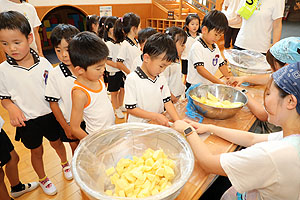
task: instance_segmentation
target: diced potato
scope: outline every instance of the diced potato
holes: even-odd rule
[[[113,196],[113,191],[111,190],[107,190],[105,191],[106,195],[111,196]]]
[[[207,98],[203,96],[200,98],[194,95],[191,96],[193,99],[199,102],[210,106],[224,108],[234,108],[239,107],[245,105],[241,102],[233,102],[233,103],[227,100],[221,101],[221,100],[210,93],[208,91],[207,96]]]
[[[169,158],[162,150],[153,151],[152,149],[147,149],[144,153],[142,157],[133,156],[132,159],[133,160],[121,158],[114,169],[114,166],[106,170],[106,174],[110,177],[111,182],[115,187],[114,192],[111,190],[106,190],[105,193],[110,196],[126,197],[137,198],[142,198],[157,194],[171,186],[171,181],[175,175],[174,170],[175,166],[175,162]]]
[[[111,176],[115,171],[115,169],[116,168],[112,167],[106,170],[106,172],[107,176]]]

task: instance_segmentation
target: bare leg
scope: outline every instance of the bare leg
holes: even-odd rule
[[[74,155],[74,153],[79,143],[79,141],[75,141],[77,142],[69,142],[69,144],[72,150],[72,155]]]
[[[118,92],[111,92],[111,101],[114,108],[115,109],[119,108],[118,96]]]
[[[31,162],[33,167],[39,178],[39,179],[43,179],[46,175],[44,170],[43,157],[43,147],[41,144],[40,146],[34,149],[31,149]]]
[[[118,99],[119,107],[123,105],[125,90],[124,92],[124,88],[120,88],[118,96]]]
[[[54,148],[61,160],[61,163],[65,163],[67,160],[66,152],[65,147],[59,138],[58,140],[54,141],[50,141],[50,145]]]
[[[6,187],[4,181],[4,172],[2,168],[0,168],[0,199],[3,200],[9,200],[11,199],[9,195]]]
[[[11,158],[9,162],[6,165],[5,169],[6,175],[11,185],[11,186],[15,186],[20,183],[19,177],[18,168],[19,157],[15,150],[14,150],[10,152]]]

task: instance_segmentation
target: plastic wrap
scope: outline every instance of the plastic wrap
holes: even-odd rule
[[[224,50],[224,55],[228,62],[231,69],[232,74],[235,76],[243,76],[257,74],[261,74],[272,73],[271,68],[269,64],[267,63],[266,58],[263,54],[257,52],[246,50],[242,50],[230,49],[228,50]]]
[[[183,136],[174,130],[166,127],[151,124],[139,123],[125,123],[113,126],[96,134],[88,136],[81,141],[74,154],[72,161],[72,169],[75,181],[84,192],[92,199],[100,199],[104,200],[113,199],[138,199],[149,200],[174,199],[179,195],[180,191],[192,173],[194,165],[194,158],[193,153],[189,145]],[[175,170],[175,177],[172,181],[172,185],[164,191],[156,195],[145,198],[131,198],[107,196],[104,192],[108,189],[112,190],[114,187],[110,182],[109,177],[105,174],[105,170],[111,167],[115,167],[118,161],[122,158],[132,158],[132,156],[141,156],[147,148],[151,148],[154,150],[163,149],[165,153],[170,159],[174,160],[176,165]]]

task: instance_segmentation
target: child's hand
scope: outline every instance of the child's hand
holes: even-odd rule
[[[177,103],[178,102],[178,98],[176,98],[172,93],[171,95],[171,100],[173,104]]]
[[[167,117],[162,114],[156,113],[155,114],[153,120],[159,124],[160,125],[166,126],[169,127],[170,125],[169,126],[169,121]]]
[[[64,127],[64,131],[67,137],[67,138],[72,139],[77,139],[75,138],[74,138],[72,134],[71,128],[68,124],[68,126]]]
[[[239,86],[244,82],[245,82],[244,77],[228,77],[226,83],[226,84],[234,87]]]
[[[27,120],[24,115],[22,111],[14,104],[12,104],[9,106],[8,113],[9,111],[10,122],[12,126],[17,127],[21,127],[26,126],[25,121],[27,121]]]

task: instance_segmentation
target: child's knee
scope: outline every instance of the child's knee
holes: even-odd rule
[[[55,141],[50,141],[50,145],[55,149],[61,148],[64,147],[64,146],[60,139],[59,139]]]
[[[41,146],[37,147],[39,148],[31,149],[31,156],[33,157],[37,157],[41,158],[43,155],[43,149],[42,144]]]
[[[7,165],[17,165],[19,161],[19,157],[15,150],[14,150],[10,152],[11,158],[9,162],[8,161]]]

